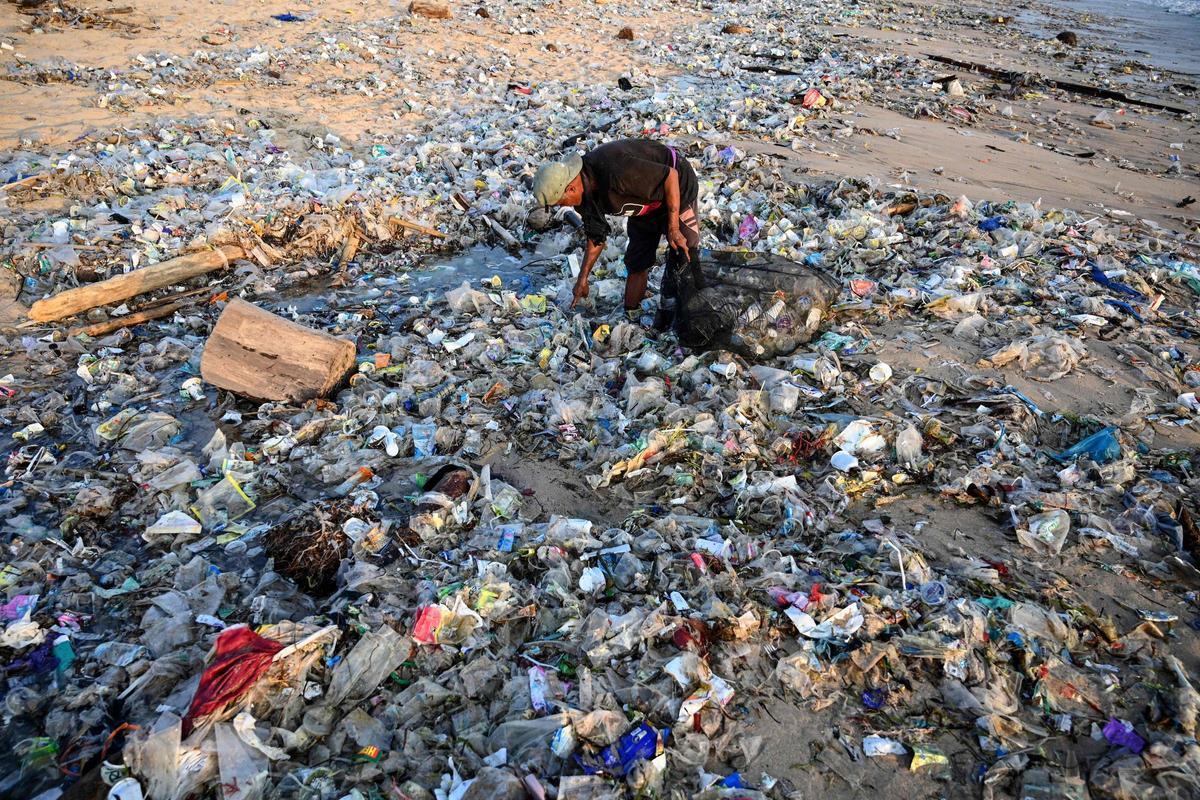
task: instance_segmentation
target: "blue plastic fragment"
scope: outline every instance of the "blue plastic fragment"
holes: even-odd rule
[[[597,755],[575,755],[576,763],[589,775],[602,773],[621,776],[627,775],[638,762],[654,758],[658,751],[660,732],[644,722],[620,737],[618,741],[602,750]],[[664,740],[669,733],[669,729],[664,728],[661,733]]]
[[[1145,296],[1139,291],[1121,282],[1111,279],[1094,262],[1089,262],[1091,271],[1089,276],[1096,282],[1112,290],[1129,296],[1138,299],[1145,299]]]
[[[1004,220],[1003,216],[993,216],[981,220],[978,224],[978,228],[984,232],[992,232],[997,230],[1003,226]]]
[[[1108,298],[1103,301],[1109,305],[1124,311],[1141,323],[1145,321],[1134,307],[1128,303],[1123,301]]]
[[[1121,455],[1121,449],[1120,444],[1115,434],[1116,428],[1109,426],[1082,440],[1071,447],[1058,454],[1049,454],[1051,458],[1061,463],[1072,461],[1085,454],[1098,464],[1105,464],[1118,459]]]
[[[861,698],[864,705],[868,708],[873,710],[877,710],[883,707],[887,699],[887,693],[885,689],[876,688],[867,690],[862,693]]]
[[[273,15],[273,18],[282,22],[295,22],[304,21],[305,18],[288,12],[280,14]]]

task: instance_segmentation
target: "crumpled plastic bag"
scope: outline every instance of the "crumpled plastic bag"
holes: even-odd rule
[[[583,715],[574,721],[574,730],[580,738],[600,747],[608,746],[617,740],[630,726],[629,720],[622,713],[609,709],[597,709]]]
[[[810,666],[812,657],[806,652],[802,651],[781,659],[776,663],[775,676],[781,684],[795,692],[804,698],[811,696],[813,689],[813,671]]]
[[[267,758],[249,746],[240,739],[232,725],[224,722],[216,726],[215,733],[219,769],[223,797],[235,800],[256,800],[263,796],[263,792],[268,783]]]
[[[447,302],[455,313],[469,312],[477,314],[482,314],[495,307],[495,303],[484,293],[472,288],[468,282],[464,281],[458,288],[447,291],[445,295]]]
[[[510,760],[519,760],[527,750],[537,750],[550,752],[548,745],[554,734],[569,723],[568,715],[560,713],[530,720],[520,719],[507,721],[497,726],[488,738],[488,746],[491,751],[507,748]]]
[[[634,418],[640,417],[644,412],[663,406],[666,402],[665,392],[666,388],[662,379],[655,377],[649,377],[640,382],[633,374],[629,373],[625,388],[626,412],[627,416]]]
[[[1060,553],[1071,528],[1070,518],[1066,511],[1056,509],[1030,517],[1016,532],[1018,540],[1025,546],[1045,555],[1056,555]]]
[[[140,411],[132,409],[126,409],[98,426],[94,432],[98,444],[104,440],[117,441],[120,448],[133,452],[158,450],[170,443],[173,438],[179,434],[181,427],[180,423],[171,415],[159,412]]]
[[[625,322],[621,322],[612,328],[611,332],[599,351],[609,357],[622,355],[640,349],[645,339],[645,331],[641,325]]]
[[[1078,632],[1050,610],[1031,603],[1020,602],[1014,604],[1010,610],[1010,626],[1025,635],[1035,636],[1049,643],[1056,642],[1071,648],[1078,644]]]
[[[984,316],[977,314],[972,314],[958,322],[953,330],[953,335],[955,339],[976,342],[980,339],[990,323]]]
[[[327,695],[328,702],[335,707],[349,700],[357,701],[374,691],[379,685],[408,655],[412,641],[385,624],[378,629],[365,634],[345,658],[334,669]]]
[[[860,419],[851,421],[834,439],[833,444],[837,447],[853,455],[875,456],[886,448],[887,443],[884,437],[875,432],[870,422]]]
[[[1080,341],[1055,333],[1034,336],[1026,340],[1014,342],[997,350],[980,360],[980,366],[1000,368],[1014,362],[1032,379],[1040,381],[1054,381],[1070,373],[1088,351]]]
[[[146,797],[167,800],[180,800],[199,793],[200,788],[216,778],[218,767],[215,753],[198,747],[189,747],[181,740],[182,720],[172,712],[163,712],[149,729],[143,728],[130,737],[124,750],[124,761],[133,774],[143,778],[146,789]]]
[[[0,635],[0,645],[15,650],[22,650],[39,642],[43,637],[43,632],[38,623],[29,619],[29,613],[27,612],[22,618],[9,623]]]
[[[1054,454],[1049,454],[1051,458],[1061,463],[1074,460],[1080,456],[1087,454],[1096,464],[1106,464],[1121,457],[1121,445],[1115,434],[1116,428],[1106,427],[1080,441],[1060,453]]]
[[[934,315],[946,319],[952,319],[961,314],[976,315],[980,309],[986,305],[986,297],[981,291],[956,295],[947,295],[935,298],[925,306],[925,310]]]
[[[852,603],[844,608],[838,609],[819,623],[810,615],[792,605],[784,612],[802,636],[812,639],[846,638],[851,636],[861,628],[865,620],[860,611],[857,603]]]

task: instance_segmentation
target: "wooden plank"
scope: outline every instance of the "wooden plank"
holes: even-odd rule
[[[33,183],[41,179],[49,177],[49,173],[40,173],[20,178],[5,184],[0,184],[0,189],[6,189],[19,188]]]
[[[223,246],[216,249],[192,253],[91,284],[81,286],[35,302],[30,308],[29,319],[39,322],[56,321],[97,307],[119,302],[153,290],[176,284],[207,273],[227,267],[232,261],[244,257],[245,251],[239,246]]]
[[[93,251],[105,249],[103,245],[95,244],[77,244],[72,242],[56,243],[52,242],[30,241],[22,243],[22,247],[30,249],[43,249],[61,247],[71,247],[76,250]]]
[[[447,238],[446,234],[431,228],[396,217],[390,219],[391,223],[405,229],[410,230],[441,239]]]

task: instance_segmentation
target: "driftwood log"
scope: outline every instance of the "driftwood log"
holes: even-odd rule
[[[1190,113],[1189,109],[1160,102],[1156,100],[1130,96],[1121,91],[1089,85],[1063,79],[1043,77],[1037,79],[1051,87],[1080,94],[1183,115]],[[1015,86],[1035,80],[1029,74],[1018,71],[1002,69],[983,64],[932,54],[926,54],[926,58],[936,62],[987,75]]]
[[[33,303],[29,311],[29,318],[34,321],[45,322],[60,320],[94,308],[120,302],[144,293],[182,282],[206,273],[225,268],[233,261],[245,256],[245,250],[236,246],[223,246],[211,250],[192,253],[101,281],[71,289]]]
[[[300,402],[327,395],[337,387],[355,363],[355,343],[294,323],[235,297],[224,309],[206,343],[201,361],[201,377],[210,384],[258,400]]]
[[[187,301],[174,301],[103,322],[77,328],[71,330],[69,336],[84,334],[91,337],[102,336],[120,329],[169,316],[188,305]]]

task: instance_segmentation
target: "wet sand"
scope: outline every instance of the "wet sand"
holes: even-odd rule
[[[1151,65],[1200,77],[1200,16],[1167,11],[1162,6],[1143,0],[1055,0],[1054,4],[1080,16],[1082,22],[1081,31],[1113,45],[1118,52],[1127,52]]]
[[[1190,113],[1174,114],[1076,93],[1018,89],[989,75],[945,65],[944,76],[958,75],[968,96],[984,97],[982,110],[969,125],[954,119],[914,119],[875,103],[858,104],[853,133],[797,154],[778,153],[797,173],[831,177],[846,175],[875,178],[885,185],[939,191],[995,201],[1040,202],[1046,207],[1067,207],[1120,219],[1138,215],[1180,232],[1197,232],[1197,204],[1179,208],[1180,201],[1196,192],[1197,149],[1200,141],[1196,120],[1198,79],[1137,64],[1116,38],[1081,24],[1078,16],[1061,4],[1031,4],[1013,23],[988,23],[990,7],[968,5],[966,14],[982,21],[979,25],[956,27],[952,36],[937,34],[932,26],[950,7],[939,3],[922,3],[927,12],[911,26],[889,30],[849,27],[843,31],[852,48],[868,54],[900,53],[917,58],[934,55],[985,66],[1125,92],[1130,97],[1160,101]],[[1063,30],[1078,31],[1078,47],[1058,46],[1054,37]],[[1096,127],[1091,120],[1103,110],[1115,115],[1115,128]],[[1037,45],[1015,50],[999,29]],[[1169,174],[1173,155],[1184,163],[1184,174]],[[1169,41],[1162,41],[1157,52],[1169,52]],[[1197,25],[1187,17],[1180,29]]]

